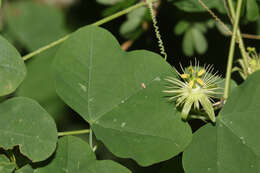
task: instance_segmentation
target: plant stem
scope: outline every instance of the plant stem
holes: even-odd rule
[[[248,56],[245,48],[243,40],[241,34],[240,29],[238,28],[236,33],[237,33],[238,40],[239,44],[240,51],[245,65],[246,70],[249,66],[248,61],[247,55]],[[235,14],[236,16],[234,6],[232,0],[228,0],[228,4],[230,9],[231,16],[234,22],[235,18]],[[244,71],[247,72],[247,70]]]
[[[145,5],[147,4],[145,2],[141,2],[139,3],[134,5],[126,9],[114,14],[103,19],[92,24],[92,25],[97,26],[99,26],[110,21],[112,21],[112,20],[124,15],[132,11]]]
[[[239,23],[241,7],[242,5],[242,0],[238,0],[236,13],[234,26],[233,31],[232,38],[231,40],[229,53],[228,58],[228,62],[226,74],[225,88],[224,93],[224,99],[227,99],[229,94],[230,86],[231,75],[232,69],[233,60],[235,48],[235,44],[237,32]]]
[[[58,40],[51,43],[38,49],[37,50],[26,55],[22,57],[24,61],[25,61],[33,57],[34,56],[43,52],[46,50],[47,50],[63,42],[69,38],[69,35],[67,35],[63,37]]]
[[[93,132],[90,126],[89,140],[89,144],[92,150],[94,151],[92,139],[93,139]]]
[[[74,135],[85,134],[90,133],[90,130],[88,129],[83,130],[72,131],[64,132],[59,132],[58,134],[59,138],[61,136]]]
[[[99,26],[112,20],[124,15],[136,9],[145,5],[147,4],[145,2],[141,2],[139,3],[134,5],[126,9],[112,15],[102,19],[90,25],[96,26]],[[25,61],[33,57],[34,56],[39,54],[59,44],[63,42],[69,38],[70,34],[69,34],[65,36],[56,41],[53,42],[34,51],[22,57],[24,61]]]

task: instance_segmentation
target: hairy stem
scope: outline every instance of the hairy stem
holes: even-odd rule
[[[98,21],[90,25],[96,26],[99,26],[113,20],[130,12],[136,9],[145,5],[147,4],[145,2],[141,2],[128,8],[112,15]],[[39,54],[59,44],[63,42],[69,38],[70,34],[69,34],[65,36],[56,41],[55,41],[32,52],[24,56],[23,55],[23,60],[25,61],[33,57],[34,56]]]
[[[245,48],[243,40],[241,34],[240,29],[238,28],[236,33],[237,33],[238,40],[239,44],[240,51],[245,65],[246,70],[249,66],[247,56],[248,56],[246,51]],[[228,4],[230,9],[231,16],[234,22],[236,16],[234,6],[232,0],[228,0]]]
[[[210,15],[214,18],[217,23],[218,23],[224,28],[227,35],[231,35],[232,37],[232,32],[225,23],[221,21],[221,20],[212,10],[208,8],[206,4],[201,0],[198,0],[198,1],[204,9],[208,11]],[[250,39],[253,39],[260,40],[260,36],[258,35],[244,33],[240,33],[240,31],[238,28],[239,33],[238,38],[242,36],[242,38]],[[223,0],[224,6],[228,14],[228,16],[230,20],[230,21],[233,25],[233,20],[229,11],[230,11],[228,7],[227,8],[226,0]],[[235,17],[235,11],[234,13],[234,19]],[[244,41],[242,39],[240,40]],[[242,41],[241,43],[243,43]]]
[[[74,135],[85,134],[90,133],[90,129],[86,129],[84,130],[71,131],[65,132],[59,132],[58,134],[59,138],[61,136]]]
[[[248,68],[247,53],[245,49],[244,43],[242,37],[254,39],[259,39],[259,37],[254,35],[246,34],[241,34],[241,33],[238,27],[237,34],[238,42],[240,50],[243,60],[244,63],[246,68]],[[202,6],[203,8],[207,10],[214,19],[226,30],[228,35],[232,35],[232,31],[218,18],[212,10],[210,10],[202,0],[198,0],[198,1]],[[228,2],[230,7],[231,14],[230,15],[229,10],[226,5],[226,0],[224,0],[224,5],[227,11],[227,12],[232,24],[235,19],[235,12],[232,0],[228,0],[230,1]],[[246,70],[245,72],[247,72]]]
[[[239,23],[241,7],[242,5],[242,1],[244,0],[238,0],[237,7],[234,24],[232,38],[231,40],[229,53],[228,58],[228,62],[226,74],[225,88],[224,93],[224,99],[227,99],[229,94],[230,86],[231,75],[232,69],[233,60],[235,47],[236,37]]]

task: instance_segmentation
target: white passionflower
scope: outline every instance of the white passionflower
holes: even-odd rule
[[[168,77],[165,79],[168,83],[167,89],[163,92],[173,95],[168,98],[171,100],[176,100],[176,107],[182,106],[182,119],[187,120],[190,111],[193,105],[195,110],[200,110],[200,107],[202,107],[210,120],[214,123],[216,120],[213,105],[213,98],[216,98],[219,93],[220,95],[221,88],[218,86],[221,81],[220,76],[216,75],[216,73],[212,74],[213,70],[212,66],[199,67],[199,64],[195,64],[193,67],[192,64],[185,70],[182,68],[183,73],[181,74],[176,70],[180,78],[172,77]]]

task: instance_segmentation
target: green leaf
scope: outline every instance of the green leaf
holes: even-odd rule
[[[125,9],[135,4],[136,2],[136,0],[126,0],[128,1],[123,1],[112,5],[108,7],[104,10],[103,9],[102,16],[109,16],[114,14],[115,13]],[[109,2],[111,2],[110,0]]]
[[[44,167],[36,169],[36,173],[51,173],[49,172],[61,173],[65,172],[72,173],[130,173],[130,171],[126,168],[113,161],[109,160],[100,161],[96,160],[95,155],[89,145],[85,142],[79,138],[71,136],[67,136],[60,139],[59,138],[57,150],[54,157],[49,164]]]
[[[145,14],[147,10],[147,8],[146,7],[143,7],[139,8],[129,13],[128,12],[127,19],[121,26],[120,29],[120,34],[124,35],[128,35],[133,32],[141,25],[142,19],[143,19]]]
[[[183,39],[182,45],[183,51],[186,56],[192,56],[194,53],[193,38],[193,36],[192,29],[190,29],[186,32],[185,33]]]
[[[206,11],[198,1],[199,0],[171,0],[175,6],[176,6],[180,9],[187,12],[202,12]],[[217,0],[202,0],[209,9],[218,7],[219,3]],[[221,3],[223,3],[222,1]]]
[[[9,94],[13,92],[14,92],[24,79],[26,75],[26,68],[24,63],[18,51],[5,39],[1,36],[0,37],[0,96],[8,95]]]
[[[57,47],[50,49],[35,57],[27,63],[27,75],[21,86],[19,88],[16,93],[17,96],[29,97],[35,100],[49,113],[54,117],[56,121],[62,119],[64,120],[68,111],[67,112],[67,107],[63,102],[58,96],[55,90],[53,75],[51,68],[51,65],[54,59],[55,54],[57,50]]]
[[[174,33],[177,35],[181,35],[182,34],[190,27],[190,23],[187,21],[183,20],[179,22],[178,22],[175,27],[174,29]]]
[[[15,163],[8,161],[10,160],[3,155],[0,155],[0,172],[3,173],[12,173],[13,171],[16,167]]]
[[[113,5],[117,3],[125,1],[126,0],[96,0],[98,3],[106,5]]]
[[[195,27],[193,28],[197,30],[200,32],[202,33],[200,34],[206,33],[208,29],[207,30],[207,25],[208,21],[204,22],[197,22],[193,24],[195,25],[191,27]]]
[[[19,1],[14,3],[9,3],[6,13],[7,15],[7,20],[8,28],[13,34],[19,42],[31,51],[43,46],[64,36],[68,32],[65,28],[65,19],[64,15],[61,10],[57,8],[37,2],[29,1]]]
[[[51,116],[36,102],[27,98],[17,97],[8,100],[0,104],[0,117],[1,115],[0,124],[0,136],[1,134],[0,143],[0,147],[6,149],[10,149],[18,145],[22,154],[26,156],[34,162],[45,160],[47,158],[53,153],[56,147],[57,137],[57,133],[56,126]]]
[[[256,22],[256,34],[259,35],[260,33],[260,16]]]
[[[193,42],[193,44],[196,50],[199,54],[202,54],[206,52],[208,47],[208,44],[206,39],[201,31],[195,28],[190,29],[192,30]]]
[[[243,172],[258,173],[260,170],[260,142],[259,135],[257,132],[259,128],[260,116],[260,102],[259,104],[260,96],[260,72],[256,72],[250,76],[243,84],[235,88],[231,94],[219,116],[217,119],[216,126],[209,124],[198,130],[195,134],[191,145],[184,153],[183,160],[185,171],[187,173],[191,173],[195,172],[204,173],[212,172],[217,173],[232,173]]]
[[[145,166],[171,158],[184,150],[191,140],[191,130],[188,124],[181,121],[181,117],[172,104],[167,101],[163,94],[164,86],[163,79],[167,76],[176,76],[176,74],[170,65],[159,56],[151,52],[142,50],[141,51],[123,52],[117,40],[107,31],[98,27],[90,26],[83,28],[72,34],[68,40],[61,46],[57,53],[54,65],[56,76],[56,89],[58,94],[67,104],[81,115],[84,119],[90,123],[98,139],[102,140],[105,144],[115,155],[125,158],[133,158],[140,164]]]
[[[14,172],[17,173],[34,173],[34,169],[29,165],[27,165],[23,167],[16,171]]]
[[[29,50],[33,50],[41,46],[46,44],[59,38],[63,35],[67,33],[64,27],[64,17],[62,11],[53,7],[47,5],[36,3],[29,1],[24,2],[11,3],[11,6],[8,5],[8,22],[10,26],[12,31],[16,34],[20,42],[24,44]],[[17,96],[22,96],[32,98],[41,104],[55,119],[57,121],[61,119],[65,119],[64,117],[68,111],[66,110],[65,105],[57,95],[55,90],[53,76],[51,69],[51,65],[55,54],[58,47],[55,47],[36,56],[31,60],[26,62],[26,66],[28,71],[25,79],[20,87],[16,93]],[[48,27],[46,30],[46,25]],[[19,13],[16,15],[14,14]]]
[[[251,21],[256,21],[258,19],[259,15],[259,10],[258,5],[256,1],[257,0],[247,0],[247,6],[246,4],[247,9],[246,14],[248,20]]]

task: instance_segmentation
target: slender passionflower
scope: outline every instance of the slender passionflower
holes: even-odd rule
[[[213,105],[213,98],[217,98],[217,95],[220,94],[221,89],[218,84],[221,82],[221,78],[215,72],[213,75],[213,66],[208,66],[200,67],[195,61],[195,66],[192,66],[192,64],[187,68],[185,70],[182,68],[183,73],[182,74],[177,71],[179,78],[172,77],[168,77],[165,79],[169,84],[164,92],[170,94],[174,94],[168,98],[171,100],[176,100],[176,107],[182,106],[182,119],[187,120],[189,113],[193,106],[195,110],[200,110],[200,107],[202,107],[210,120],[214,123],[216,120]]]
[[[246,66],[243,60],[244,59],[238,59],[238,62],[240,66],[240,69],[239,67],[235,67],[233,68],[233,72],[236,71],[238,71],[242,78],[245,79],[251,74],[258,70],[260,70],[260,58],[255,49],[256,48],[251,47],[248,47],[247,49],[248,57],[247,55],[248,68],[246,68]]]

